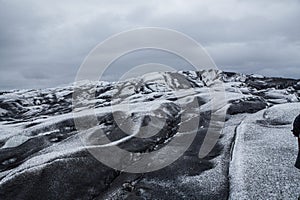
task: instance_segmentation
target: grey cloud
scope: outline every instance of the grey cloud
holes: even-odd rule
[[[0,0],[0,89],[48,87],[71,82],[74,80],[76,72],[85,57],[93,47],[108,37],[119,32],[138,27],[151,26],[171,28],[189,35],[204,46],[221,69],[249,73],[261,73],[267,75],[300,78],[299,66],[300,62],[300,26],[297,25],[300,18],[300,4],[298,0],[279,1],[261,0],[223,0],[216,2],[207,0],[201,1],[185,1],[181,0],[163,1],[140,1],[134,0],[126,1],[116,0],[110,1],[106,0],[102,1],[95,0],[87,1],[67,0],[63,1],[13,0]],[[152,60],[139,54],[122,60],[119,64],[124,66],[146,62]],[[172,65],[181,62],[171,57],[161,56],[150,54],[155,61]],[[111,78],[115,77],[114,73],[119,72],[116,65],[106,77]]]

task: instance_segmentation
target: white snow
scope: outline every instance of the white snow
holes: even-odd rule
[[[295,160],[297,155],[297,142],[291,132],[291,124],[294,119],[300,112],[300,103],[292,103],[275,106],[251,115],[248,115],[238,128],[234,151],[230,169],[231,183],[231,199],[288,199],[295,199],[299,196],[300,178],[300,171],[294,167]],[[258,120],[265,120],[268,122],[277,121],[288,125],[260,125]]]
[[[29,139],[30,137],[23,135],[17,135],[15,136],[14,136],[10,138],[6,141],[4,146],[0,147],[2,148],[6,148],[15,147],[20,145]]]
[[[116,83],[83,81],[67,87],[60,87],[42,90],[19,90],[1,95],[1,100],[6,103],[17,102],[17,110],[24,109],[23,116],[30,118],[23,121],[13,121],[10,125],[8,121],[0,121],[0,131],[1,149],[16,147],[33,137],[46,135],[58,130],[65,122],[94,115],[98,117],[104,116],[108,113],[120,111],[125,115],[129,116],[133,113],[140,117],[146,113],[150,116],[162,117],[173,114],[161,106],[165,104],[189,105],[196,97],[204,104],[200,106],[199,111],[224,110],[228,108],[230,102],[239,102],[257,99],[263,99],[272,107],[254,114],[241,114],[232,116],[225,124],[220,141],[225,151],[211,161],[215,164],[214,168],[196,176],[183,176],[168,182],[156,182],[163,187],[171,187],[182,193],[182,198],[186,198],[180,188],[190,186],[192,192],[195,185],[203,187],[203,193],[208,194],[216,192],[228,182],[227,176],[224,172],[227,168],[230,155],[228,150],[234,137],[235,129],[237,127],[236,137],[232,160],[230,164],[230,199],[296,199],[300,193],[300,172],[293,167],[297,153],[296,141],[290,131],[293,120],[300,112],[300,103],[288,103],[292,102],[299,102],[298,94],[293,88],[279,89],[272,88],[260,90],[250,87],[245,83],[247,75],[237,74],[224,80],[225,94],[223,89],[220,85],[221,75],[219,70],[209,70],[199,72],[179,72],[197,87],[189,89],[177,89],[185,86],[179,79],[173,77],[171,73],[154,73],[132,79],[128,82],[120,82]],[[85,132],[81,131],[76,135],[43,149],[20,165],[11,170],[0,172],[1,179],[0,184],[22,175],[26,170],[39,170],[54,160],[64,159],[65,156],[84,150],[81,139],[88,136],[89,131]],[[67,112],[63,114],[44,115],[43,111],[48,110],[56,99],[71,104],[71,98],[65,98],[72,94],[74,87],[80,87],[87,92],[94,93],[107,86],[112,86],[112,88],[100,94],[96,99],[90,100],[83,96],[80,102],[83,106],[75,113]],[[141,128],[141,122],[139,118],[130,128],[133,134],[106,145],[116,145],[135,136]],[[10,114],[11,110],[0,108],[0,117]],[[6,160],[1,164],[9,164],[15,162],[15,156]],[[252,74],[251,78],[262,78],[264,77]],[[153,114],[153,110],[160,110],[163,112]],[[117,91],[120,86],[124,86],[122,91]],[[51,138],[53,143],[59,138]],[[144,90],[137,93],[136,88]],[[200,126],[202,131],[208,127]],[[255,82],[264,83],[263,79]],[[96,103],[100,106],[94,109]],[[54,104],[60,106],[59,101]],[[62,104],[62,109],[67,108]],[[98,126],[97,128],[106,128]]]

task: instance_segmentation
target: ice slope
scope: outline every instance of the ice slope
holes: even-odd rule
[[[141,77],[121,82],[93,82],[85,81],[65,87],[54,88],[39,90],[24,90],[4,91],[0,93],[0,199],[135,199],[227,199],[230,194],[238,194],[229,191],[245,191],[234,187],[234,182],[229,177],[231,150],[237,136],[236,129],[243,121],[244,117],[275,105],[299,101],[300,87],[300,80],[274,78],[225,72],[213,70],[201,71],[164,72],[147,74]],[[84,146],[82,140],[90,141],[95,130],[102,130],[109,139],[120,148],[137,153],[152,152],[163,147],[175,138],[184,135],[177,130],[185,110],[191,111],[189,120],[199,115],[199,126],[194,130],[197,134],[193,142],[186,152],[176,161],[165,168],[154,172],[133,174],[119,171],[106,166],[94,158],[88,151],[98,141],[92,141],[91,146]],[[208,130],[209,124],[221,122],[211,120],[211,115],[213,102],[210,90],[221,83],[225,86],[225,98],[220,101],[219,108],[228,109],[224,128],[218,142],[210,153],[206,157],[199,159],[198,154]],[[90,116],[84,111],[88,108],[93,108],[100,122],[88,132],[83,132],[76,129],[72,109],[72,98],[74,89],[79,89],[88,94],[94,94],[95,98],[91,99],[83,97],[76,99],[76,118],[83,119]],[[142,130],[152,137],[144,138],[129,137],[118,125],[119,120],[124,123],[133,121],[130,127],[130,132],[137,134]],[[189,106],[194,101],[198,102],[198,107],[191,110]],[[160,127],[158,134],[153,133],[156,127]],[[149,129],[143,129],[144,125],[150,123]],[[290,126],[290,119],[285,126]],[[151,122],[151,117],[157,119]],[[293,160],[291,152],[289,159]],[[215,92],[222,93],[222,89]]]
[[[233,156],[230,167],[230,179],[231,187],[230,199],[297,199],[300,194],[299,190],[300,186],[300,171],[293,166],[295,162],[297,154],[297,139],[291,133],[291,125],[294,119],[300,112],[300,103],[288,103],[290,104],[277,105],[246,117],[237,128],[235,145],[234,147]]]

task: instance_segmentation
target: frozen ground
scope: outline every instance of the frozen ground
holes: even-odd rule
[[[209,70],[197,72],[190,71],[175,73],[171,72],[147,74],[142,77],[118,83],[98,82],[83,82],[65,87],[39,90],[0,91],[0,200],[20,199],[63,199],[201,199],[290,199],[297,196],[299,173],[293,166],[296,155],[296,142],[290,131],[293,118],[300,112],[299,100],[300,88],[300,80],[273,78]],[[100,139],[107,138],[118,147],[139,155],[157,151],[177,138],[190,137],[192,133],[197,135],[184,154],[173,163],[162,169],[147,173],[132,173],[113,169],[101,163],[90,154],[90,150],[102,144]],[[224,128],[216,144],[210,153],[202,159],[198,157],[199,151],[204,144],[204,139],[210,130],[209,125],[222,124],[222,117],[217,115],[220,110],[227,111]],[[84,123],[91,117],[86,108],[94,108],[98,122],[82,131],[76,128],[74,119]],[[191,131],[182,131],[179,127],[183,124],[197,119],[198,125]],[[75,88],[82,90],[84,95],[75,97],[76,115],[72,114],[72,97]],[[214,88],[217,95],[220,99],[213,99],[210,92]],[[129,125],[125,131],[119,127],[119,122]],[[164,159],[169,159],[171,153],[166,150]],[[137,138],[136,135],[148,134],[147,138]],[[88,94],[95,94],[93,99],[87,98]],[[224,84],[224,92],[219,88],[220,84]],[[140,159],[138,155],[132,159]],[[181,149],[181,143],[176,148]]]
[[[279,105],[266,109],[254,114],[247,116],[237,128],[235,145],[234,146],[233,156],[230,167],[231,199],[297,199],[300,194],[300,174],[299,170],[293,167],[297,153],[297,139],[291,135],[291,124],[294,119],[300,112],[300,103],[288,103],[290,104]]]

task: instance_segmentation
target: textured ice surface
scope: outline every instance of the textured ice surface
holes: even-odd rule
[[[197,72],[191,71],[153,73],[121,82],[97,82],[83,81],[69,86],[38,90],[24,90],[2,91],[0,97],[0,200],[19,199],[154,199],[227,199],[229,195],[233,199],[290,199],[297,196],[299,173],[293,166],[296,155],[296,143],[290,132],[292,120],[300,112],[298,103],[291,104],[299,101],[299,80],[274,78],[269,78],[257,75],[248,75],[210,70]],[[135,174],[118,171],[106,166],[94,158],[86,149],[95,147],[98,141],[93,134],[100,130],[108,137],[112,144],[117,144],[120,148],[140,154],[155,151],[170,143],[175,138],[187,134],[178,131],[183,111],[182,107],[189,110],[189,105],[196,100],[199,106],[192,109],[187,118],[188,121],[199,115],[199,126],[195,131],[197,135],[188,150],[176,161],[163,169],[149,173]],[[219,140],[213,149],[206,157],[199,159],[198,154],[208,130],[209,124],[217,124],[221,121],[211,121],[211,110],[216,109],[228,109],[225,125]],[[77,130],[74,123],[74,117],[88,123],[91,114],[86,108],[92,108],[98,119],[98,124],[86,131]],[[74,88],[82,90],[84,95],[78,97],[76,104],[76,117],[72,112],[72,99]],[[222,96],[221,82],[225,88],[225,98],[213,102],[210,91],[213,87],[216,95]],[[130,124],[127,131],[120,128],[117,122]],[[136,138],[139,133],[148,137]],[[86,141],[91,142],[86,147],[82,144]],[[89,94],[94,94],[94,98],[89,100]],[[150,128],[143,128],[148,124]],[[103,133],[99,138],[104,137]]]
[[[278,105],[247,116],[237,128],[237,135],[230,169],[231,183],[231,199],[297,199],[299,195],[300,179],[300,174],[299,170],[293,167],[297,153],[297,139],[290,133],[291,124],[296,116],[300,113],[300,103],[291,103],[289,104]]]

